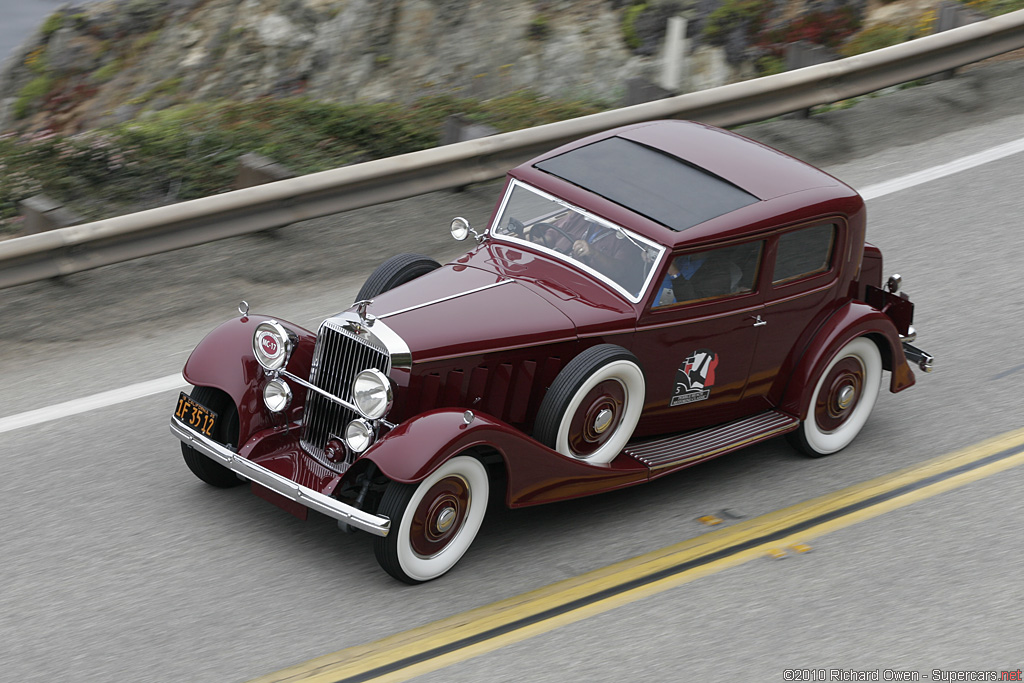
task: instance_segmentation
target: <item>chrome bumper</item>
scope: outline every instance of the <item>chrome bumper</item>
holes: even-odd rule
[[[910,362],[915,364],[923,371],[927,373],[932,371],[934,366],[934,360],[932,356],[907,341],[903,341],[902,344],[906,358]]]
[[[296,483],[258,464],[240,456],[228,448],[192,430],[177,418],[172,416],[170,431],[178,439],[244,478],[255,482],[289,499],[353,527],[380,536],[387,536],[390,529],[390,519],[370,514],[366,512]]]

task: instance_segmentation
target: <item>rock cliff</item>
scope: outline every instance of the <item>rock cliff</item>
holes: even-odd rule
[[[73,132],[137,117],[141,112],[195,100],[238,99],[300,95],[333,102],[378,101],[409,102],[425,95],[442,94],[487,98],[526,88],[548,96],[620,103],[629,78],[658,79],[667,20],[676,14],[688,18],[688,63],[683,91],[715,86],[753,75],[760,55],[779,54],[779,41],[768,29],[802,14],[836,19],[844,36],[859,25],[869,0],[547,0],[105,0],[61,7],[0,71],[0,130]]]
[[[34,42],[12,58],[0,79],[0,94],[5,104],[0,127],[79,129],[131,118],[142,111],[194,99],[253,99],[265,96],[302,95],[333,101],[408,101],[427,94],[444,93],[488,97],[527,87],[552,95],[613,100],[622,93],[624,79],[643,70],[643,60],[622,42],[621,11],[609,0],[564,0],[560,2],[464,0],[107,0],[94,4],[65,7],[47,21]]]

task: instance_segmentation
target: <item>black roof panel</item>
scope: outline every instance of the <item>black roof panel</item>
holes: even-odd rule
[[[719,177],[665,153],[619,137],[611,137],[538,162],[536,168],[579,186],[676,231],[681,231],[758,201],[757,197]]]

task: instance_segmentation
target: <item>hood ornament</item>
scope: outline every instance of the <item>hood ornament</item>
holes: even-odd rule
[[[363,324],[367,327],[371,327],[376,318],[371,314],[367,314],[367,308],[373,301],[373,299],[364,299],[366,300],[361,300],[354,303],[355,311]]]
[[[238,306],[238,310],[243,317],[247,316],[249,310],[249,306],[248,301],[242,300]]]

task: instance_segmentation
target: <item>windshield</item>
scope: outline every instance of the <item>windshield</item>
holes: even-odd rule
[[[591,273],[623,293],[634,303],[639,301],[664,250],[660,245],[514,179],[505,196],[496,220],[491,229],[492,234],[517,242],[523,242]]]

